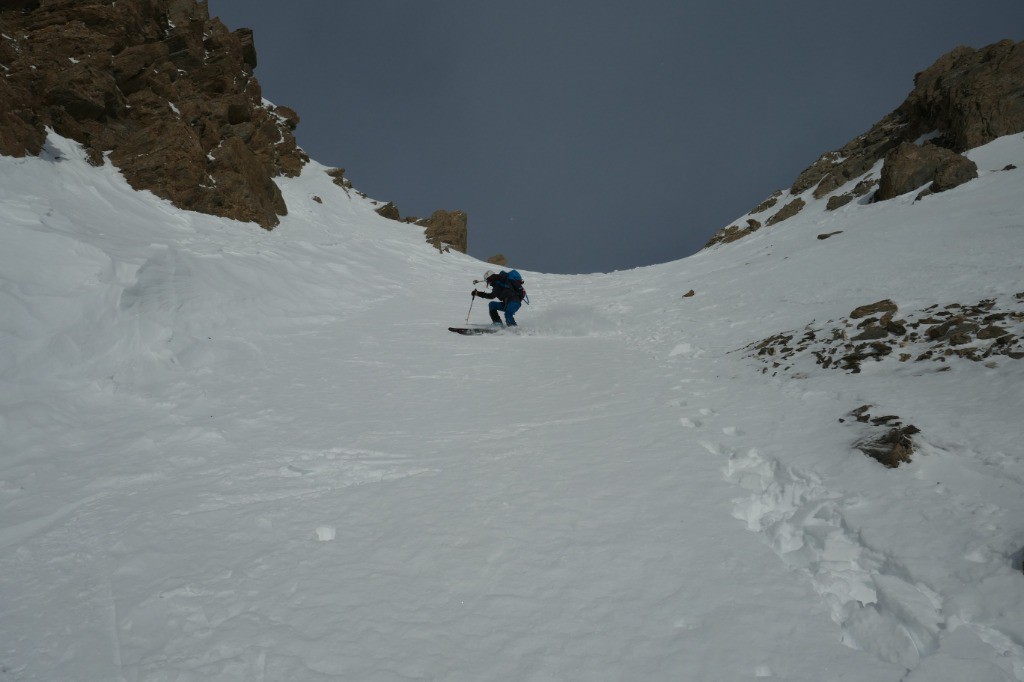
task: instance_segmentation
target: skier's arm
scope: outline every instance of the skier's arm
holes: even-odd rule
[[[487,299],[494,299],[497,295],[492,291],[490,292],[476,291],[476,296]]]

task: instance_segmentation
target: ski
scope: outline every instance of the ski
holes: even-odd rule
[[[495,325],[481,325],[478,326],[448,327],[449,331],[464,335],[476,335],[496,333],[504,330],[504,327]]]

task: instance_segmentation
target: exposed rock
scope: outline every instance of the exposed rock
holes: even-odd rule
[[[982,340],[995,339],[1009,335],[1009,331],[1003,328],[993,325],[989,325],[989,326],[978,331],[977,338]]]
[[[345,168],[334,168],[326,171],[327,174],[331,177],[334,184],[342,188],[347,190],[352,188],[352,184],[345,176]]]
[[[840,195],[836,195],[829,198],[826,206],[826,210],[833,211],[851,202],[854,198],[851,193],[845,193]]]
[[[705,244],[704,249],[716,244],[723,243],[730,243],[750,234],[760,228],[760,223],[756,227],[748,225],[745,229],[735,225],[724,228],[718,232]]]
[[[855,447],[868,456],[874,459],[888,468],[896,468],[902,463],[909,463],[915,450],[912,436],[921,432],[918,428],[912,425],[890,427],[882,436],[871,436],[855,442]]]
[[[426,227],[426,240],[442,251],[450,248],[466,254],[468,243],[468,233],[467,229],[468,217],[464,211],[452,211],[436,210],[430,218],[418,221],[417,224]]]
[[[778,190],[749,212],[753,214],[759,213],[767,210],[775,205],[782,193],[782,190]]]
[[[695,296],[695,291],[692,289],[687,292],[687,293],[683,294],[682,298],[689,298]]]
[[[869,360],[881,361],[898,353],[899,362],[928,361],[944,364],[938,371],[950,370],[948,362],[955,358],[991,364],[991,357],[1004,356],[1012,360],[1024,359],[1024,300],[1015,296],[1005,307],[996,308],[996,299],[985,299],[973,305],[950,304],[940,311],[935,305],[901,319],[895,319],[896,307],[889,299],[855,309],[849,318],[842,318],[838,327],[826,329],[809,325],[801,332],[783,332],[747,345],[744,350],[769,365],[774,374],[790,371],[800,359],[809,356],[823,369],[840,369],[853,373],[860,373],[862,364]],[[857,336],[848,337],[848,329],[859,319]],[[763,367],[762,372],[767,373],[770,367]]]
[[[767,225],[771,226],[789,218],[794,216],[802,210],[806,204],[803,199],[798,197],[787,204],[775,214],[768,219]]]
[[[875,323],[871,323],[865,326],[864,325],[862,332],[856,336],[852,337],[852,340],[856,341],[861,340],[874,340],[886,338],[889,334],[889,332],[885,327]]]
[[[737,225],[732,225],[720,230],[705,244],[704,249],[716,244],[733,242],[756,231],[762,227],[762,223],[757,220],[749,217],[744,228]],[[783,192],[777,191],[750,213],[755,213],[763,211],[775,205]]]
[[[878,183],[877,179],[869,178],[857,183],[852,192],[854,197],[861,197],[869,193]]]
[[[468,238],[468,218],[466,212],[437,210],[427,219],[420,219],[411,216],[402,219],[398,207],[391,201],[375,209],[376,213],[391,220],[419,225],[425,227],[425,240],[443,252],[453,249],[462,253],[466,253]],[[343,169],[334,169],[327,172],[332,175],[336,184],[346,187]],[[503,265],[508,263],[504,256],[499,255],[491,257],[504,262],[494,264]]]
[[[981,328],[979,324],[969,320],[962,316],[956,316],[943,323],[934,325],[925,330],[925,336],[929,339],[935,341],[948,341],[955,345],[961,345],[969,341],[971,335],[978,332]]]
[[[792,190],[795,195],[816,185],[815,198],[821,198],[851,179],[860,176],[898,145],[915,141],[928,133],[938,133],[933,143],[960,153],[1001,136],[1024,131],[1024,44],[1004,41],[978,50],[960,46],[941,57],[929,68],[915,76],[915,87],[900,106],[865,133],[836,152],[840,161],[831,163],[827,154],[800,175]]]
[[[22,88],[12,83],[6,78],[0,78],[0,101],[7,103],[0,112],[0,154],[17,157],[39,154],[45,141],[45,132],[42,120],[26,103],[31,100],[31,95]]]
[[[827,233],[823,233],[816,236],[818,240],[824,240],[829,238],[835,235],[843,233],[842,229],[837,231]]]
[[[508,265],[508,259],[502,254],[496,254],[487,259],[487,263],[495,265],[499,267],[503,267]]]
[[[915,144],[926,135],[931,137],[931,146],[957,153],[979,146],[1001,136],[1024,131],[1024,44],[1007,40],[979,49],[959,47],[941,57],[929,68],[915,76],[913,89],[902,104],[864,133],[837,150],[825,153],[798,176],[790,190],[792,195],[799,195],[813,188],[813,198],[821,199],[869,171],[893,150],[904,144]],[[942,191],[975,177],[968,161],[962,157],[946,157],[920,183],[903,191],[910,191],[929,183],[929,191]],[[751,233],[730,226],[711,239],[707,245],[736,240]],[[750,212],[755,213],[772,208],[779,193]],[[893,187],[880,188],[876,199],[895,196]],[[868,193],[870,187],[859,183],[853,194],[858,197]],[[887,175],[918,176],[918,172],[888,170]],[[849,200],[838,199],[829,206],[833,209]],[[728,239],[718,237],[728,230]]]
[[[908,135],[919,136],[932,131],[941,132],[942,145],[959,152],[980,146],[998,137],[1024,131],[1024,44],[1005,40],[978,50],[967,47],[958,47],[942,57],[926,70],[916,75],[914,89],[899,111],[913,128]]]
[[[898,310],[898,306],[890,299],[885,299],[874,303],[858,307],[851,312],[849,316],[852,319],[858,319],[866,317],[869,315],[890,313],[894,313]]]
[[[950,150],[930,144],[919,146],[909,141],[901,144],[886,155],[878,190],[875,195],[875,201],[890,199],[931,183],[929,189],[934,192],[946,190],[977,177],[977,166],[967,158]]]
[[[143,0],[115,3],[98,0],[54,0],[1,4],[0,60],[6,77],[0,80],[0,101],[6,102],[0,117],[0,153],[18,156],[41,152],[47,126],[83,145],[92,163],[101,164],[106,153],[135,189],[147,189],[180,207],[274,227],[288,210],[272,177],[298,174],[308,158],[298,147],[292,134],[299,117],[288,108],[264,106],[260,87],[252,73],[257,59],[251,31],[243,28],[230,33],[219,19],[209,17],[206,3],[195,0]]]
[[[392,202],[389,202],[382,207],[377,208],[375,212],[385,218],[397,221],[401,221],[400,213],[396,205]]]
[[[949,160],[938,167],[935,173],[934,180],[930,188],[933,192],[941,192],[958,186],[978,177],[977,165],[969,159],[959,154],[955,154]]]

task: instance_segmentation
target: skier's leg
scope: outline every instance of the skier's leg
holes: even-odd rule
[[[498,310],[502,309],[503,305],[500,301],[493,301],[488,304],[490,318],[494,324],[501,324],[500,318],[498,314]]]
[[[512,327],[517,325],[514,316],[515,314],[521,306],[521,301],[510,300],[506,302],[504,309],[506,325]]]

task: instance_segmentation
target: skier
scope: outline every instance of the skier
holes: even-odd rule
[[[502,324],[498,311],[504,312],[506,326],[511,327],[517,326],[514,315],[520,308],[524,299],[528,300],[523,285],[524,281],[521,275],[515,269],[508,272],[502,271],[496,274],[488,272],[485,279],[486,284],[491,288],[491,292],[472,291],[472,296],[490,299],[495,299],[488,306],[491,320],[496,325]]]

